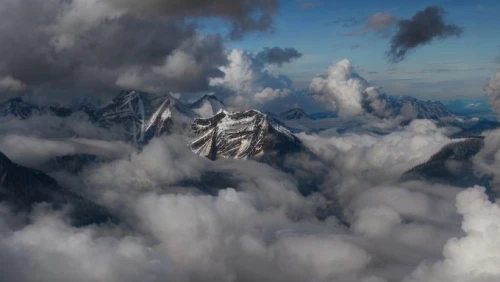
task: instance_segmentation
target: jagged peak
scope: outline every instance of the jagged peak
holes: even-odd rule
[[[249,116],[262,115],[263,117],[267,117],[269,116],[265,114],[260,111],[255,109],[251,109],[243,111],[236,111],[238,112],[229,111],[225,109],[220,109],[214,116],[206,118],[196,118],[195,121],[207,121],[217,119],[221,117],[227,116],[232,117],[239,117],[245,115]]]
[[[201,118],[195,119],[192,125],[193,132],[200,136],[190,144],[192,150],[196,153],[211,159],[224,158],[232,158],[241,159],[249,157],[255,157],[259,158],[263,156],[265,152],[273,152],[279,154],[289,150],[299,148],[301,142],[285,128],[275,121],[272,117],[254,109],[238,112],[232,112],[225,110],[221,110],[215,115],[209,118]]]

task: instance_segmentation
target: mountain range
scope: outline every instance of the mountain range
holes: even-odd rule
[[[38,106],[17,97],[0,104],[0,119],[13,119],[26,120],[48,115],[63,119],[82,118],[96,126],[114,133],[119,141],[124,141],[141,148],[153,138],[167,134],[183,134],[192,140],[188,145],[195,154],[214,160],[227,158],[236,159],[251,159],[268,163],[286,172],[283,159],[288,155],[299,152],[311,153],[292,132],[318,132],[334,128],[339,131],[359,127],[358,122],[339,119],[335,113],[328,112],[308,114],[302,108],[294,108],[282,113],[266,113],[256,110],[233,112],[227,110],[223,102],[213,94],[205,95],[191,103],[185,103],[171,95],[156,95],[139,91],[130,90],[121,92],[102,108],[89,105],[78,105],[71,108]],[[451,143],[427,161],[404,174],[403,179],[420,179],[456,185],[486,182],[473,174],[471,158],[485,145],[481,136],[467,136],[500,126],[497,122],[475,117],[455,115],[439,102],[423,101],[409,97],[387,97],[393,116],[411,113],[409,120],[416,118],[432,119],[438,126],[453,126],[461,129],[461,135],[468,137]],[[38,203],[47,202],[56,210],[70,205],[70,217],[75,226],[111,222],[115,219],[106,209],[66,187],[62,187],[54,178],[39,170],[22,166],[13,162],[4,154],[0,152],[0,201],[6,202],[16,210],[29,211]],[[82,154],[55,157],[43,165],[45,171],[61,170],[75,174],[80,173],[85,166],[107,161],[98,156]],[[300,191],[311,192],[312,179],[305,179]],[[217,177],[203,176],[213,183],[217,183]],[[212,188],[205,185],[203,189],[208,191]]]

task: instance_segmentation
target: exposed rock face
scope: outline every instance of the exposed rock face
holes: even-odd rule
[[[114,98],[111,104],[99,111],[98,116],[98,121],[101,126],[109,128],[117,125],[123,129],[126,139],[130,140],[137,144],[142,144],[147,143],[153,137],[162,135],[166,132],[174,131],[183,127],[188,127],[191,122],[197,115],[192,111],[174,98],[168,95],[155,95],[143,92],[135,91],[123,91],[121,94]]]
[[[247,158],[261,158],[265,155],[279,155],[287,152],[299,150],[302,146],[300,140],[293,135],[285,128],[272,118],[255,110],[233,113],[225,111],[221,111],[211,118],[203,119],[195,119],[192,126],[193,131],[200,136],[190,144],[192,150],[196,153],[211,159],[226,158],[244,159]]]

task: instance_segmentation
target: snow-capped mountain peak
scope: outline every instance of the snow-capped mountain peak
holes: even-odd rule
[[[198,154],[212,159],[223,158],[230,158],[243,159],[251,157],[260,158],[269,152],[276,154],[284,153],[285,151],[296,150],[300,148],[301,143],[292,133],[268,116],[256,110],[251,110],[240,112],[229,112],[221,109],[215,116],[208,118],[197,118],[193,123],[192,129],[200,137],[190,144],[193,151]]]

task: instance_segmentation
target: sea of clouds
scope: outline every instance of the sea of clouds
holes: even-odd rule
[[[36,126],[36,122],[28,120],[16,132],[14,123],[0,135],[0,149],[17,163],[42,169],[44,163],[57,156],[80,153],[95,154],[111,161],[90,165],[77,175],[62,171],[49,171],[60,183],[106,207],[121,220],[119,224],[97,225],[78,228],[71,226],[64,211],[54,211],[42,203],[31,214],[15,214],[5,205],[0,205],[0,255],[2,280],[9,281],[350,281],[494,281],[500,278],[498,267],[499,258],[500,207],[489,200],[483,187],[460,188],[419,181],[400,181],[401,174],[416,165],[424,162],[450,141],[444,129],[427,120],[417,120],[386,135],[364,134],[297,134],[311,153],[290,155],[285,162],[288,173],[252,160],[207,160],[192,153],[186,145],[186,136],[173,135],[156,138],[140,150],[121,142],[91,138],[99,128],[82,131],[82,138],[49,137],[42,131],[25,132],[29,126]],[[474,160],[479,173],[492,175],[495,189],[500,139],[499,130],[486,133],[485,147]],[[313,179],[317,189],[305,196],[299,192],[299,181]]]

